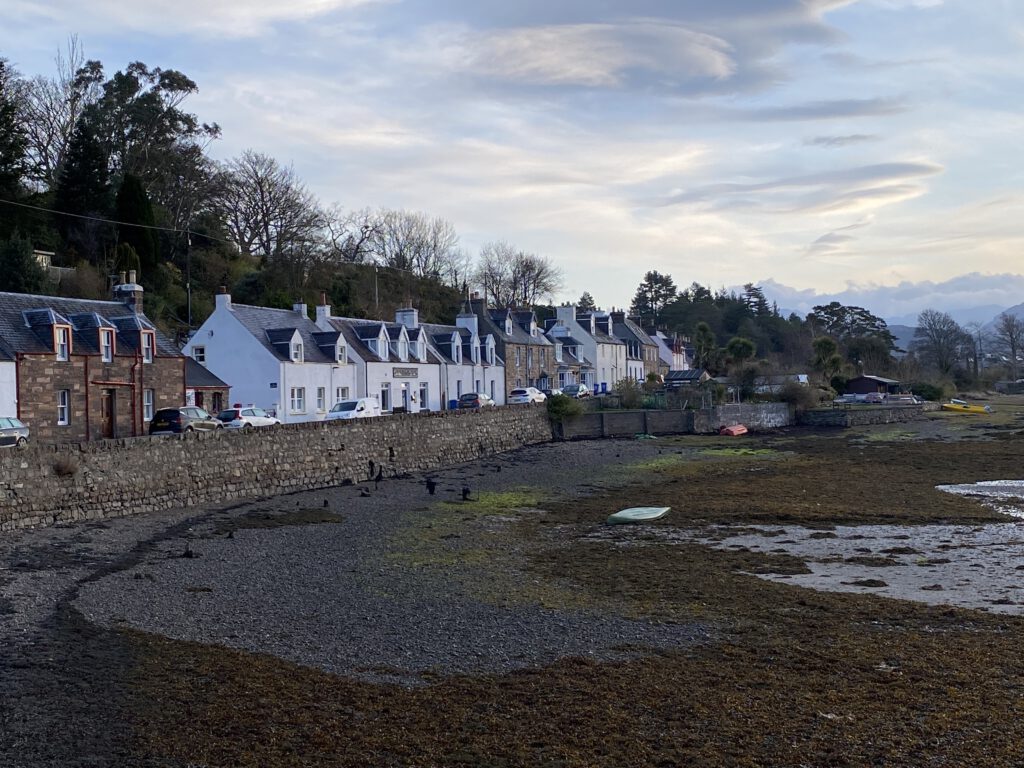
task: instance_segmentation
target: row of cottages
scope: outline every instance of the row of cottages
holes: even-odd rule
[[[232,381],[233,399],[273,410],[284,423],[322,420],[336,402],[367,396],[377,397],[384,411],[413,412],[444,409],[463,392],[478,391],[492,394],[497,403],[505,404],[504,368],[494,338],[481,337],[469,312],[460,315],[455,326],[420,325],[417,309],[399,309],[394,322],[334,316],[324,294],[315,310],[316,321],[310,320],[305,303],[295,304],[291,310],[235,304],[224,289],[216,298],[214,312],[194,334],[182,351],[220,378]]]
[[[186,361],[170,338],[161,333],[143,312],[143,291],[133,272],[113,288],[113,301],[87,300],[0,292],[0,415],[18,417],[31,429],[32,439],[44,442],[69,442],[144,435],[156,409],[184,404],[186,388]]]
[[[468,311],[461,314],[457,320],[462,326],[472,322],[470,316],[476,319],[476,333],[492,338],[495,348],[495,357],[502,362],[503,385],[506,392],[519,388],[532,386],[541,389],[551,389],[552,369],[555,365],[553,344],[545,337],[532,310],[497,309],[488,307],[485,300],[477,294],[470,299]]]
[[[649,376],[660,376],[660,361],[658,344],[642,328],[622,311],[613,311],[611,315],[614,335],[626,345],[626,357],[627,377],[638,382],[645,382]]]
[[[609,313],[597,311],[588,313],[578,313],[574,305],[556,307],[556,317],[547,321],[546,330],[549,338],[561,344],[563,361],[568,349],[578,365],[578,372],[572,363],[566,366],[564,379],[560,370],[559,387],[574,383],[583,383],[596,392],[610,391],[616,382],[628,376],[626,343],[615,336],[613,319]]]

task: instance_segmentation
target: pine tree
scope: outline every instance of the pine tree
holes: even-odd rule
[[[18,114],[19,103],[14,74],[9,68],[5,60],[0,59],[0,198],[9,200],[19,195],[26,170],[26,159],[27,139]]]
[[[33,255],[33,249],[31,241],[22,238],[16,233],[6,241],[0,241],[0,291],[19,293],[41,293],[46,285],[46,274]]]
[[[81,216],[107,217],[110,212],[110,192],[108,180],[107,156],[89,123],[84,119],[79,121],[70,144],[55,196],[55,207],[59,212],[71,214],[76,216],[57,216],[57,226],[66,243],[94,264],[98,263],[103,243],[108,233],[108,226],[76,217]]]
[[[577,309],[581,312],[591,312],[597,309],[595,301],[592,295],[587,291],[585,291],[578,300]]]
[[[159,259],[159,242],[156,230],[147,228],[156,224],[153,210],[147,194],[140,180],[131,174],[124,174],[116,199],[115,219],[127,225],[119,225],[118,230],[119,241],[131,246],[137,255],[142,278],[151,280],[156,276]],[[132,224],[136,224],[144,226],[128,226]]]

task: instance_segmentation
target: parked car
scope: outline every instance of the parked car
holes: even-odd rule
[[[587,384],[577,383],[575,384],[570,384],[562,389],[562,394],[575,398],[583,398],[590,397],[592,394]]]
[[[225,426],[222,422],[201,408],[194,406],[187,406],[183,407],[159,409],[154,415],[150,423],[149,434],[153,435],[189,432],[200,430],[205,431],[221,429]]]
[[[507,400],[511,404],[521,404],[538,403],[543,402],[547,399],[544,393],[534,387],[512,389]]]
[[[25,445],[28,441],[30,431],[28,427],[18,419],[13,417],[0,417],[0,447],[12,447]]]
[[[367,397],[354,400],[341,401],[335,404],[327,414],[324,420],[344,420],[360,418],[378,417],[382,415],[381,407],[375,397]]]
[[[261,408],[236,406],[223,410],[217,415],[217,419],[222,422],[225,428],[234,429],[250,430],[254,428],[280,425],[281,421]]]
[[[458,409],[479,409],[489,407],[493,407],[496,405],[493,399],[485,393],[464,393],[459,397],[458,404]]]
[[[563,394],[563,390],[558,388],[554,388],[552,389],[541,389],[542,393],[546,395],[547,397],[551,397],[555,395],[559,395]]]

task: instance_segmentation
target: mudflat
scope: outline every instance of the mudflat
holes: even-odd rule
[[[180,766],[800,766],[1008,766],[1024,762],[1024,623],[1014,607],[1023,601],[1015,500],[945,493],[937,485],[1024,479],[1024,404],[1002,398],[991,415],[935,414],[923,422],[837,431],[788,430],[768,435],[579,442],[540,446],[435,473],[436,494],[428,494],[426,477],[396,477],[378,483],[94,524],[22,532],[0,540],[0,764],[16,766],[99,765]],[[606,526],[609,512],[633,506],[671,506],[669,515],[648,525]],[[986,592],[987,578],[971,579],[971,563],[1002,580],[999,593]],[[925,572],[896,590],[898,572]]]

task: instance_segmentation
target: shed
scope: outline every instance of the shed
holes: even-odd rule
[[[891,394],[898,394],[902,389],[900,381],[878,376],[865,374],[849,379],[847,382],[845,390],[847,394],[868,394],[872,393]]]

